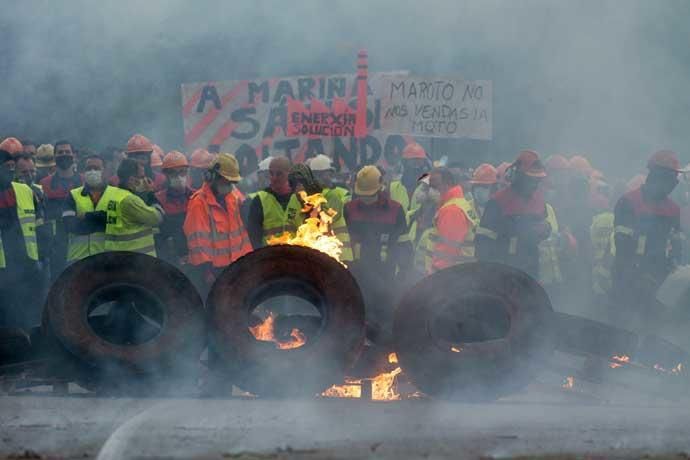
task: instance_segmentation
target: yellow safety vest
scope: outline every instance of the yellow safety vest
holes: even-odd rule
[[[546,222],[551,226],[551,234],[547,239],[539,243],[538,247],[539,251],[539,276],[540,280],[543,285],[551,285],[561,283],[563,280],[560,268],[559,256],[558,239],[559,227],[554,209],[548,202],[546,205]]]
[[[91,255],[98,254],[106,251],[105,241],[106,237],[105,232],[96,232],[89,234],[81,235],[68,233],[68,240],[67,261],[71,262],[83,259]],[[109,201],[116,199],[114,193],[115,187],[106,186],[95,208],[89,195],[83,196],[82,194],[84,187],[82,186],[70,191],[75,204],[77,216],[82,216],[88,212],[103,211],[107,213]]]
[[[303,223],[303,219],[301,215],[301,205],[297,196],[293,194],[290,199],[286,208],[284,210],[273,194],[265,191],[259,191],[257,195],[261,201],[263,213],[263,227],[264,245],[269,237],[274,236],[278,236],[286,232],[295,233],[298,227]]]
[[[27,256],[32,260],[38,261],[38,247],[36,237],[36,210],[34,204],[34,195],[32,189],[28,186],[22,183],[12,182],[12,185],[16,200],[16,210],[19,222],[24,239]],[[2,239],[2,235],[0,232],[0,268],[6,268],[6,259]]]
[[[398,242],[416,241],[416,233],[417,223],[413,216],[418,212],[421,207],[421,203],[418,202],[415,197],[419,194],[413,194],[413,200],[411,201],[406,188],[401,181],[392,181],[389,186],[389,193],[391,199],[400,203],[405,214],[406,221],[409,231],[400,236]]]
[[[350,201],[351,201],[351,195],[349,191],[345,188],[337,186],[329,190],[335,191],[338,195],[342,201],[343,205]]]
[[[353,254],[351,241],[344,215],[344,202],[342,198],[342,194],[340,190],[345,190],[337,187],[332,189],[325,189],[321,192],[328,202],[327,204],[329,208],[334,209],[337,213],[332,224],[332,229],[339,241],[343,244],[340,259],[345,262],[353,261]]]
[[[112,187],[107,205],[107,219],[105,235],[105,251],[125,251],[138,252],[156,257],[155,246],[153,232],[153,227],[129,223],[126,225],[123,221],[121,204],[124,199],[133,194],[129,191],[115,187]]]
[[[614,217],[613,213],[608,211],[599,214],[594,217],[590,229],[590,236],[592,244],[593,267],[592,274],[592,288],[595,294],[604,295],[609,292],[612,284],[612,280],[611,271],[615,254]]]
[[[476,229],[479,224],[479,217],[474,209],[473,205],[465,198],[452,198],[442,205],[439,210],[449,206],[456,206],[462,210],[470,226],[463,242],[450,241],[442,238],[438,233],[437,228],[438,211],[434,219],[434,225],[429,232],[425,232],[427,243],[425,254],[425,269],[427,273],[431,273],[433,257],[436,244],[440,242],[452,247],[456,247],[460,250],[461,254],[453,258],[453,264],[455,265],[474,261],[475,254],[474,247],[474,240]]]

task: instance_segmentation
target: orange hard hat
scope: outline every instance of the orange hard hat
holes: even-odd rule
[[[178,151],[173,150],[165,155],[162,161],[162,168],[163,170],[176,168],[181,167],[188,167],[189,165],[188,161],[185,155]]]
[[[575,155],[570,158],[570,166],[577,171],[588,175],[592,172],[593,168],[589,162],[586,158],[580,155]]]
[[[626,185],[626,191],[630,191],[635,190],[645,183],[646,179],[646,176],[642,174],[638,174],[629,180]]]
[[[197,148],[199,149],[194,150],[191,156],[189,165],[194,168],[207,169],[209,168],[213,160],[213,156],[205,149]]]
[[[403,149],[402,154],[402,159],[428,159],[428,158],[424,149],[420,144],[414,142],[409,144]]]
[[[568,160],[565,156],[558,154],[554,155],[550,155],[545,161],[545,166],[548,171],[559,170],[565,170],[570,168],[571,166]]]
[[[662,168],[670,170],[677,172],[687,172],[686,170],[682,169],[676,153],[669,150],[662,150],[653,154],[649,160],[647,166],[649,168]]]
[[[485,163],[480,165],[476,168],[470,181],[470,184],[477,185],[492,185],[496,183],[498,179],[497,169],[489,164]]]
[[[598,180],[600,181],[605,179],[605,177],[602,171],[594,169],[594,170],[591,171],[590,176],[590,180],[594,181]]]
[[[17,138],[13,137],[9,137],[5,139],[0,143],[0,150],[4,150],[12,155],[17,155],[22,154],[24,149],[22,144]]]
[[[149,152],[153,151],[153,145],[151,141],[146,137],[140,134],[135,134],[128,140],[126,150],[127,153],[134,153]]]
[[[545,169],[537,152],[530,150],[522,150],[519,154],[512,166],[516,168],[516,170],[528,176],[538,178],[543,178],[547,176]]]
[[[162,165],[162,159],[164,155],[163,151],[159,146],[154,144],[153,147],[152,153],[150,159],[150,163],[151,167],[161,167]]]

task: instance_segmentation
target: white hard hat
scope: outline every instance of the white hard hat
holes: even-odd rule
[[[333,169],[332,161],[327,155],[323,154],[319,154],[313,158],[309,162],[309,167],[314,171],[325,171]]]
[[[261,171],[268,171],[270,163],[272,159],[272,157],[268,157],[259,162],[258,165],[258,170]]]

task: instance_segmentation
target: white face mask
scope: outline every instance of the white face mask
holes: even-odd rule
[[[186,186],[187,180],[187,176],[177,176],[169,179],[170,187],[177,190],[181,190],[185,188]]]
[[[95,187],[101,185],[102,181],[102,171],[94,170],[89,170],[84,173],[85,181],[88,186]]]
[[[488,201],[490,197],[490,190],[487,188],[481,187],[477,187],[473,189],[472,193],[475,200],[481,205],[483,205],[488,202]]]

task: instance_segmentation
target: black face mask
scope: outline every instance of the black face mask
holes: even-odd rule
[[[60,156],[55,158],[55,161],[58,168],[62,170],[66,170],[70,168],[74,163],[74,161],[73,157],[69,156]]]

